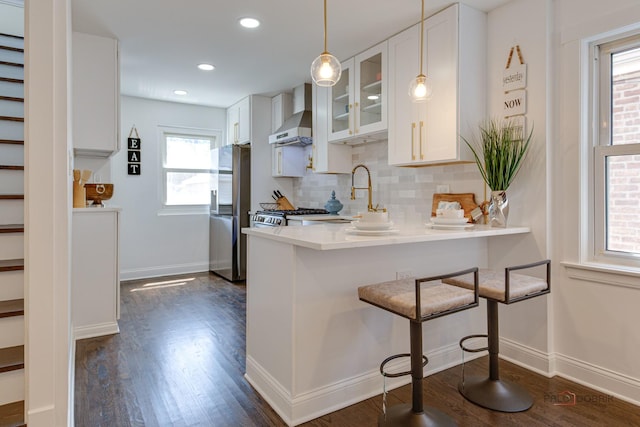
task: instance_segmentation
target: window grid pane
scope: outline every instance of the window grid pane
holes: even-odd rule
[[[616,145],[640,143],[640,48],[635,48],[612,54],[611,61],[611,73],[612,77],[611,86],[611,112],[612,116],[611,121],[611,144]]]
[[[207,138],[172,136],[166,136],[166,152],[165,167],[170,168],[193,169],[210,169],[211,163],[210,153],[211,145],[211,140]]]
[[[207,205],[210,201],[210,173],[172,172],[167,170],[166,175],[166,205]]]
[[[615,155],[617,156],[606,156],[606,250],[611,251],[629,253],[640,253],[640,155]]]

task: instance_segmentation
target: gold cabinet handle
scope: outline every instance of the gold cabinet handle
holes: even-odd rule
[[[349,103],[348,125],[349,129],[349,135],[351,135],[353,134],[352,127],[352,123],[353,105]]]
[[[314,143],[312,146],[312,157],[311,159],[312,171],[316,172],[316,164],[315,159],[317,159],[316,154],[316,146]]]
[[[423,160],[424,160],[423,149],[423,134],[424,122],[422,121],[420,121],[420,147],[419,145],[420,159]]]
[[[282,152],[280,149],[278,152],[278,175],[282,175]]]
[[[416,159],[415,154],[415,136],[414,138],[416,124],[414,123],[416,122],[412,122],[411,125],[411,150],[412,160],[414,160]]]
[[[239,122],[235,122],[237,123],[234,123],[234,142],[237,143],[239,142]]]

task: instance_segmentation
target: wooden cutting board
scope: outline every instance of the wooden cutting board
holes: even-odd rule
[[[436,210],[440,201],[446,201],[451,202],[455,201],[459,202],[461,206],[464,211],[464,216],[469,219],[473,222],[471,219],[471,211],[479,206],[475,203],[475,197],[474,193],[434,193],[433,197],[432,210],[431,216],[434,217],[436,216]]]

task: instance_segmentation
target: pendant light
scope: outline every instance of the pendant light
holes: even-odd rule
[[[319,86],[329,87],[334,85],[339,81],[341,74],[341,67],[340,63],[335,56],[331,55],[327,50],[327,0],[324,0],[324,51],[315,59],[311,65],[311,75],[314,82]]]
[[[413,102],[425,102],[431,97],[432,91],[431,80],[423,74],[423,59],[424,25],[424,0],[422,0],[422,6],[420,26],[420,33],[419,72],[418,76],[410,82],[409,89],[409,94]]]

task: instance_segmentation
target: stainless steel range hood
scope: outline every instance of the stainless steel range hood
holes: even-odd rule
[[[306,146],[312,143],[312,89],[310,84],[304,84],[294,88],[293,96],[294,100],[294,114],[284,121],[283,125],[273,134],[269,136],[269,144]]]

